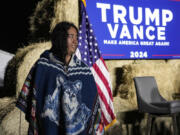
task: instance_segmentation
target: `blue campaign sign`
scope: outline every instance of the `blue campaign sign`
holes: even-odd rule
[[[86,7],[90,22],[91,23],[101,51],[102,55],[104,59],[180,59],[180,14],[180,0],[86,0]]]

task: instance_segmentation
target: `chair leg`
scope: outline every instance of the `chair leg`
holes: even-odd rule
[[[177,118],[176,120],[177,116],[176,114],[173,114],[172,119],[173,125],[173,129],[174,135],[178,135],[177,122]]]
[[[150,114],[148,114],[147,127],[146,131],[146,135],[151,135],[152,125],[152,120],[153,116]]]

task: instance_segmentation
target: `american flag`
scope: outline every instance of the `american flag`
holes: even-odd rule
[[[81,23],[79,29],[79,42],[77,54],[80,59],[89,66],[93,74],[96,84],[98,91],[100,104],[103,120],[103,121],[105,125],[105,129],[107,128],[115,122],[115,117],[113,104],[113,100],[111,88],[111,83],[109,73],[107,69],[107,68],[98,48],[98,44],[92,28],[92,24],[90,24],[86,10],[85,5],[85,0],[82,0],[81,3]]]

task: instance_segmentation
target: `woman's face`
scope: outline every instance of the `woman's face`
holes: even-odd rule
[[[76,50],[78,45],[78,37],[76,29],[74,27],[70,27],[68,31],[67,44],[67,51],[68,55],[73,55],[71,54],[75,53]]]

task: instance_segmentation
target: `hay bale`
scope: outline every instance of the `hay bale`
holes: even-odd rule
[[[10,113],[6,115],[6,116],[3,120],[1,125],[0,126],[0,135],[27,135],[28,127],[28,123],[25,119],[25,114],[21,112],[18,108],[14,108]]]
[[[180,60],[178,59],[171,59],[173,60],[168,60],[167,64],[171,65],[176,72],[175,76],[174,77],[175,81],[174,79],[174,84],[172,85],[176,86],[175,92],[178,93],[180,93],[180,69],[179,71],[180,67]]]
[[[22,48],[19,49],[13,58],[9,63],[6,70],[5,79],[4,81],[5,85],[5,90],[13,96],[16,95],[17,97],[21,89],[26,77],[34,63],[36,62],[42,52],[51,48],[51,43],[49,42],[43,42],[41,43],[32,44],[26,47]]]
[[[31,41],[36,42],[42,41],[43,40],[47,40],[49,39],[49,35],[50,27],[52,19],[54,16],[54,7],[56,3],[59,0],[43,0],[38,2],[35,9],[33,13],[29,18],[29,22],[30,26],[29,31],[30,29],[30,34],[29,34]]]
[[[29,50],[26,54],[22,60],[22,62],[19,67],[17,71],[17,78],[16,91],[16,95],[18,95],[18,94],[21,89],[25,79],[30,70],[33,65],[44,51],[50,49],[51,47],[51,43],[49,42],[46,42],[42,43],[38,43],[30,46],[33,46],[34,48]]]
[[[15,105],[14,102],[15,104],[15,98],[3,97],[5,98],[0,98],[0,106],[1,104],[0,109],[0,123],[1,125],[2,121],[7,114],[14,109]]]
[[[166,64],[166,61],[162,59],[150,60],[143,59],[141,60],[134,60],[134,64],[146,64],[148,60],[148,64],[158,64],[156,63],[161,64]]]
[[[38,2],[33,14],[30,17],[30,22],[29,20],[30,26],[29,31],[30,29],[30,37],[31,41],[35,42],[44,41],[48,41],[50,32],[55,26],[58,23],[62,21],[66,21],[73,22],[78,28],[79,16],[79,11],[78,0],[43,0]]]
[[[5,73],[4,80],[4,90],[6,94],[5,96],[12,96],[16,95],[16,91],[17,77],[17,71],[22,62],[22,60],[28,51],[29,50],[30,50],[35,46],[29,46],[24,48],[18,49],[18,50],[14,57],[8,62]]]
[[[134,60],[105,60],[106,66],[107,64],[108,71],[109,71],[112,84],[113,95],[116,96],[117,94],[116,95],[117,91],[116,90],[119,85],[120,85],[121,81],[121,79],[119,77],[121,76],[122,68],[120,68],[124,65],[126,65],[133,64],[134,62]]]
[[[56,4],[55,3],[54,12],[55,16],[52,19],[51,26],[51,30],[53,29],[58,22],[64,21],[68,21],[73,23],[77,26],[75,27],[78,27],[79,17],[79,9],[78,0],[58,0]]]

